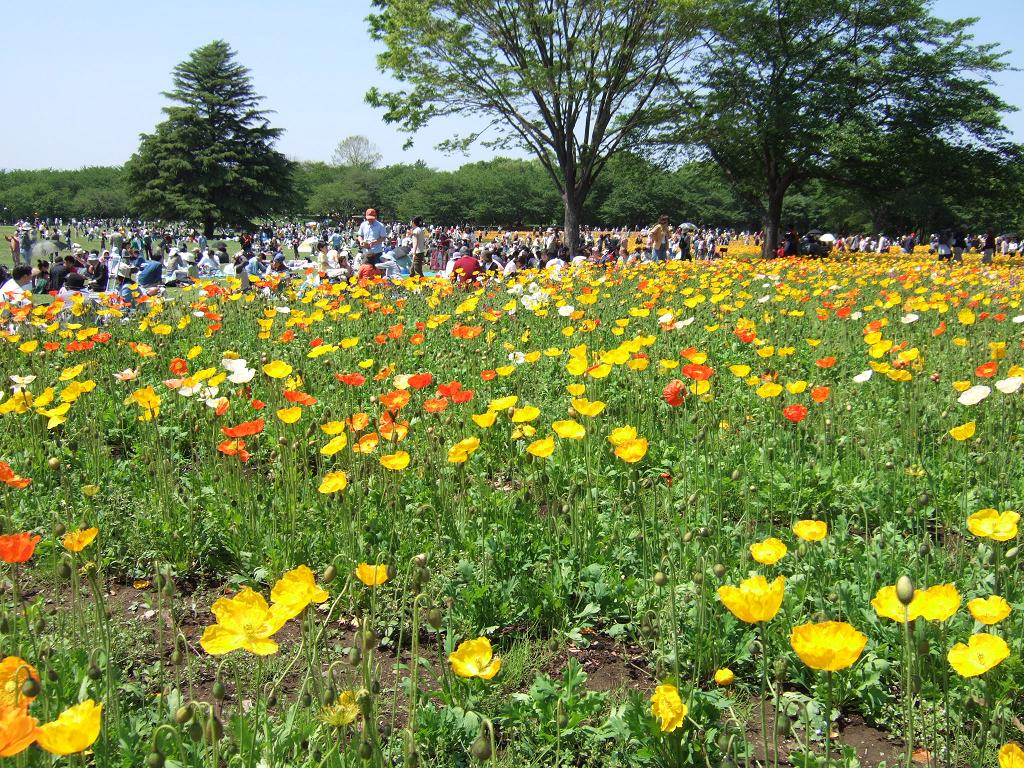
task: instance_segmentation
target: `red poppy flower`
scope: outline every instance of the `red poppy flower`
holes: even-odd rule
[[[782,411],[785,418],[794,423],[798,423],[807,417],[808,411],[807,407],[801,404],[794,404],[787,407]]]
[[[345,374],[335,374],[336,379],[340,382],[352,386],[361,386],[366,382],[366,378],[362,375],[358,373],[349,373]]]
[[[60,348],[60,344],[56,342],[45,342],[43,345],[44,350],[49,352],[54,351]]]
[[[756,332],[749,329],[738,329],[733,333],[742,343],[752,343],[756,338]]]
[[[454,381],[447,384],[442,384],[438,386],[438,395],[444,397],[450,397],[462,389],[461,383],[457,381]]]
[[[833,367],[836,363],[836,358],[833,356],[828,356],[818,359],[816,362],[817,367],[824,369],[828,369]]]
[[[188,371],[188,364],[186,360],[179,357],[174,357],[169,364],[169,369],[172,374],[179,377],[184,376]]]
[[[263,431],[265,423],[261,417],[260,419],[244,422],[234,427],[221,427],[221,431],[227,438],[239,438],[246,437],[258,434]]]
[[[663,391],[662,397],[670,406],[677,407],[683,404],[688,393],[686,385],[680,379],[672,379],[665,387]]]
[[[27,562],[33,555],[36,545],[41,539],[40,535],[32,536],[26,532],[10,535],[0,536],[0,560],[9,564],[15,564]]]
[[[659,475],[664,482],[667,487],[671,487],[673,483],[673,476],[669,472],[663,472]]]
[[[432,373],[426,372],[424,373],[420,373],[409,377],[408,383],[411,388],[418,390],[422,389],[430,385],[433,381]]]
[[[224,415],[228,410],[230,405],[229,401],[225,398],[218,406],[215,410],[215,415],[219,417]]]
[[[826,386],[820,386],[812,389],[810,394],[813,401],[819,404],[827,400],[830,394],[830,388]]]
[[[931,332],[932,337],[937,337],[943,334],[946,329],[946,325],[945,321],[941,321],[937,327]]]
[[[266,403],[258,399],[254,399],[250,402],[253,409],[258,411],[263,409],[265,407]]]
[[[989,361],[979,366],[975,369],[975,373],[978,377],[985,378],[990,378],[994,376],[998,369],[998,363],[994,361]]]
[[[689,363],[682,368],[682,374],[695,381],[705,381],[711,378],[714,372],[713,369],[707,366],[693,363]]]
[[[285,390],[284,395],[285,399],[292,403],[296,403],[303,406],[310,406],[314,405],[318,402],[317,399],[303,392],[294,390]]]
[[[474,390],[461,390],[452,394],[452,400],[457,404],[464,404],[469,402],[474,397]]]
[[[93,342],[100,343],[105,343],[109,342],[112,336],[109,332],[101,332],[89,337]]]
[[[849,318],[852,313],[851,307],[845,307],[845,306],[838,309],[836,313],[837,317],[841,319],[845,319]]]
[[[309,343],[310,348],[316,348],[323,345],[325,341],[320,337],[312,339]]]

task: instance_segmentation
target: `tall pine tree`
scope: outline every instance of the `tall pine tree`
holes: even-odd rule
[[[188,59],[174,68],[173,76],[174,90],[163,94],[176,103],[162,109],[168,118],[156,126],[153,134],[142,134],[140,147],[126,165],[126,176],[134,208],[143,217],[200,222],[207,237],[212,236],[215,224],[241,225],[268,214],[285,210],[294,202],[294,163],[273,148],[283,130],[271,127],[266,112],[258,108],[263,98],[255,93],[248,70],[234,60],[235,53],[226,42],[218,40],[193,51]]]

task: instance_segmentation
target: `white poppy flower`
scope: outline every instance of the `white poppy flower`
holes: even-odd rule
[[[975,405],[985,399],[991,392],[991,388],[984,385],[976,385],[967,389],[959,396],[958,401],[961,405],[970,406]]]
[[[910,324],[915,322],[919,319],[919,315],[913,313],[909,313],[900,319],[903,324]]]
[[[558,309],[558,314],[563,317],[567,317],[571,315],[575,310],[572,305],[564,305]]]
[[[852,380],[858,384],[865,383],[872,378],[873,372],[874,371],[869,369],[857,375]]]
[[[1024,381],[1024,377],[1014,376],[996,382],[995,385],[998,390],[1004,394],[1012,394],[1018,391]]]
[[[245,384],[251,381],[256,373],[255,369],[247,368],[244,367],[233,371],[228,377],[228,380],[235,384]]]
[[[11,375],[10,377],[11,381],[18,385],[22,386],[26,386],[30,384],[38,378],[34,375]]]

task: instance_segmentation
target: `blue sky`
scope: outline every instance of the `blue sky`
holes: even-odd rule
[[[304,160],[328,160],[338,140],[350,134],[367,134],[381,149],[387,162],[424,160],[433,167],[454,168],[465,161],[491,157],[489,149],[477,147],[469,156],[441,154],[433,145],[460,128],[457,119],[435,125],[418,135],[413,150],[401,150],[406,137],[390,126],[362,99],[368,85],[388,83],[375,67],[376,44],[368,37],[364,20],[370,8],[369,0],[294,0],[288,3],[268,0],[180,0],[176,3],[57,0],[36,8],[39,16],[25,17],[7,30],[0,51],[0,70],[7,76],[7,108],[0,124],[0,168],[70,168],[123,163],[136,148],[139,132],[150,131],[161,118],[162,91],[170,88],[170,70],[193,49],[220,36],[237,49],[240,61],[251,69],[257,91],[266,97],[265,106],[277,112],[272,122],[286,131],[279,146],[289,156]],[[978,15],[977,40],[998,42],[1011,49],[1024,26],[1024,2],[1017,0],[936,0],[936,12],[943,17]],[[1024,71],[1000,74],[996,90],[1010,103],[1024,108]],[[1024,113],[1018,111],[1007,120],[1018,141],[1024,141]]]

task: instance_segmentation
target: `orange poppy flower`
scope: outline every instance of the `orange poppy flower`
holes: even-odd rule
[[[424,401],[423,410],[427,413],[435,414],[444,412],[447,409],[449,402],[447,398],[434,398]]]
[[[836,363],[836,358],[833,356],[828,356],[818,359],[816,362],[817,367],[824,369],[828,369],[833,367]]]
[[[994,361],[989,361],[979,366],[975,369],[975,373],[978,377],[985,378],[990,378],[994,376],[998,369],[998,362]]]
[[[401,338],[404,333],[405,328],[403,324],[396,324],[388,329],[388,337],[394,340]]]
[[[285,399],[292,403],[296,403],[303,406],[310,406],[314,405],[318,402],[317,399],[303,392],[294,390],[285,390],[284,395]]]
[[[250,453],[245,450],[246,445],[246,441],[239,439],[235,440],[227,439],[220,442],[217,447],[219,452],[227,456],[237,456],[244,464],[250,459]]]
[[[371,432],[361,437],[353,446],[353,451],[357,453],[368,454],[375,451],[379,442],[379,435],[375,432]]]
[[[822,403],[827,400],[830,394],[830,388],[826,386],[820,386],[812,389],[811,392],[811,399],[816,403]]]
[[[0,481],[9,487],[16,489],[24,489],[32,482],[30,478],[23,477],[14,472],[7,462],[0,461]]]
[[[234,427],[222,427],[221,431],[227,438],[239,438],[246,437],[258,434],[263,431],[265,423],[261,417],[260,419],[244,422]]]
[[[263,409],[265,407],[266,403],[262,401],[257,399],[251,400],[251,405],[253,409],[258,411]]]
[[[10,535],[0,536],[0,560],[9,564],[23,563],[28,561],[32,556],[36,545],[41,539],[40,535],[32,536],[26,532]]]
[[[340,382],[352,386],[361,386],[366,382],[366,378],[362,374],[356,373],[349,373],[345,374],[335,374],[335,378]]]
[[[425,335],[422,333],[416,333],[411,336],[409,340],[410,344],[415,345],[419,345],[425,342]]]
[[[379,397],[379,401],[388,409],[394,411],[398,411],[410,402],[411,396],[407,390],[394,390]]]
[[[174,357],[169,364],[169,369],[172,374],[179,377],[184,376],[188,371],[188,364],[186,360],[179,357]]]
[[[369,418],[368,414],[362,412],[358,412],[349,417],[347,421],[350,429],[354,432],[359,432],[366,428],[369,424]]]
[[[481,378],[485,381],[491,381],[497,377],[497,371],[492,369],[488,369],[481,372]]]

